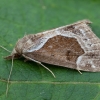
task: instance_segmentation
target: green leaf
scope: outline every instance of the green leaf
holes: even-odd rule
[[[0,48],[0,100],[100,100],[100,73],[82,72],[83,74],[81,75],[75,70],[70,69],[46,64],[45,65],[53,71],[56,76],[56,78],[52,78],[54,77],[45,69],[41,66],[33,62],[26,62],[25,63],[23,59],[14,60],[14,66],[10,80],[8,95],[6,96],[5,92],[6,92],[7,81],[11,66],[11,61],[2,58],[10,54],[4,50]],[[68,24],[78,21],[78,20],[87,19],[91,20],[93,23],[91,26],[93,30],[98,37],[100,37],[100,1],[98,0],[0,0],[0,45],[5,46],[8,50],[12,50],[17,40],[27,34],[33,33],[34,34],[42,31],[47,30]]]

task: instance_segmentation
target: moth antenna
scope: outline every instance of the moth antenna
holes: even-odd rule
[[[0,47],[8,52],[12,52],[8,50],[4,47],[0,45]]]
[[[10,80],[9,82],[10,79],[13,67],[13,62],[14,56],[12,56],[12,64],[9,76],[7,82],[6,95],[7,97],[9,86],[9,84]]]
[[[79,70],[77,71],[81,74],[83,73]]]
[[[29,57],[24,55],[25,54],[22,54],[23,56],[24,57],[35,62],[39,64],[50,72],[53,76],[55,79],[55,76],[53,72],[48,68],[40,62],[33,59]]]

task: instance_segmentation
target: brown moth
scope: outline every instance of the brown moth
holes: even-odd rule
[[[89,26],[88,26],[91,22],[87,20],[82,20],[70,25],[68,25],[51,30],[43,32],[37,34],[33,34],[27,35],[20,39],[18,41],[10,56],[7,56],[6,59],[12,59],[12,67],[13,65],[13,59],[16,59],[21,57],[21,56],[27,59],[28,60],[30,60],[40,64],[47,69],[54,75],[51,70],[50,70],[40,62],[61,66],[78,70],[95,72],[100,71],[100,39],[94,34]],[[11,71],[8,80],[8,84],[10,77],[11,73]],[[7,87],[7,92],[8,90],[8,85]],[[12,72],[12,69],[11,70]]]
[[[10,56],[7,56],[6,59],[18,58],[22,56],[29,60],[30,60],[41,63],[42,62],[55,65],[61,66],[78,70],[89,71],[93,72],[100,71],[100,50],[100,40],[92,31],[88,25],[91,22],[87,20],[82,20],[84,21],[80,21],[73,24],[61,27],[51,30],[43,32],[37,34],[33,34],[27,35],[20,39],[18,41]]]

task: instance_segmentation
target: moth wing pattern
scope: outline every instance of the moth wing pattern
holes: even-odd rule
[[[14,57],[17,58],[24,55],[33,59],[37,61],[55,65],[71,68],[79,70],[95,72],[98,71],[100,71],[100,40],[93,32],[89,26],[90,23],[92,23],[88,20],[81,20],[83,21],[79,21],[73,24],[68,25],[57,28],[43,32],[40,33],[27,35],[20,39],[18,41],[10,56],[6,57],[6,59],[11,59],[14,54]]]
[[[48,31],[47,31],[40,33],[36,34],[36,36],[35,37],[40,36],[40,38],[35,41],[34,42],[34,34],[31,38],[31,44],[33,43],[34,45],[29,46],[28,49],[23,50],[24,54],[29,57],[38,61],[50,64],[66,67],[75,69],[79,70],[88,71],[96,72],[94,71],[100,71],[100,52],[99,54],[100,46],[100,41],[98,37],[93,33],[91,29],[88,25],[91,22],[87,20],[83,20],[73,24],[61,27]],[[28,41],[29,43],[29,40]]]
[[[38,50],[37,50],[33,52],[29,52],[25,53],[25,55],[30,57],[41,62],[42,62],[55,65],[63,66],[67,67],[68,66],[71,68],[76,68],[76,62],[75,64],[77,57],[78,56],[80,56],[78,55],[83,53],[83,50],[82,52],[81,48],[77,41],[75,40],[77,39],[72,38],[68,38],[63,36],[57,35],[58,36],[54,36],[54,37],[49,39],[44,45],[43,47]],[[75,46],[75,44],[78,44],[76,47]],[[72,50],[72,48],[75,48],[75,49]],[[76,48],[79,48],[78,51]],[[76,54],[76,56],[72,56],[74,55]]]

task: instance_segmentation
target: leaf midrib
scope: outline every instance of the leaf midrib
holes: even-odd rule
[[[97,82],[66,82],[54,81],[56,82],[52,81],[10,81],[11,85],[12,84],[20,83],[18,84],[22,83],[27,84],[88,84],[93,85],[91,84],[96,85],[100,85],[100,82],[96,83]],[[7,84],[7,80],[0,79],[1,82],[6,82]]]

